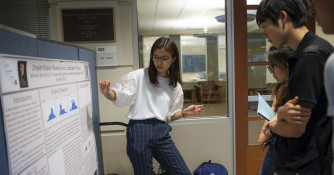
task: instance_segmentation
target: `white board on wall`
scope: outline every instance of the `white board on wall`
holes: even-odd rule
[[[59,175],[66,174],[80,174],[89,175],[98,174],[98,168],[96,144],[92,118],[92,109],[91,86],[88,62],[48,59],[10,55],[0,55],[0,78],[1,96],[3,116],[6,139],[8,159],[10,174],[47,174],[51,175],[55,174]]]

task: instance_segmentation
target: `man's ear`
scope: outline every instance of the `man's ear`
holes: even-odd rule
[[[281,10],[280,14],[279,19],[281,19],[284,24],[287,20],[288,16],[288,15],[286,11]]]
[[[287,12],[282,10],[280,13],[279,20],[281,20],[282,24],[283,31],[285,29],[285,25],[287,21],[288,17],[288,16]]]

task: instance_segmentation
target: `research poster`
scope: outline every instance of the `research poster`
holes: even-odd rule
[[[1,96],[4,125],[7,146],[8,160],[10,173],[14,175],[60,175],[71,174],[94,175],[98,174],[97,157],[96,148],[92,117],[92,107],[91,88],[88,62],[61,60],[34,58],[0,54],[0,60]]]

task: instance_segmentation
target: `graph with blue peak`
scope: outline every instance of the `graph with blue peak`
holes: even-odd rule
[[[71,103],[72,105],[70,111],[72,111],[78,108],[74,100],[73,99]]]
[[[50,127],[58,123],[64,119],[72,116],[77,114],[79,110],[78,97],[74,95],[68,95],[66,96],[58,97],[53,100],[50,100],[44,101],[42,105],[45,110],[43,116],[44,114],[46,128]]]
[[[65,110],[65,108],[64,110],[61,104],[60,105],[60,115],[63,115],[67,113]]]
[[[51,108],[51,112],[49,116],[49,119],[46,121],[49,121],[55,118],[56,118],[56,117],[53,111],[53,108]]]

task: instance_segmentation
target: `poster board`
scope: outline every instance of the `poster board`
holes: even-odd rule
[[[82,174],[93,175],[98,174],[97,151],[92,116],[92,103],[90,75],[88,62],[67,60],[45,59],[30,57],[0,54],[0,83],[3,118],[6,140],[7,151],[9,170],[10,174]]]

